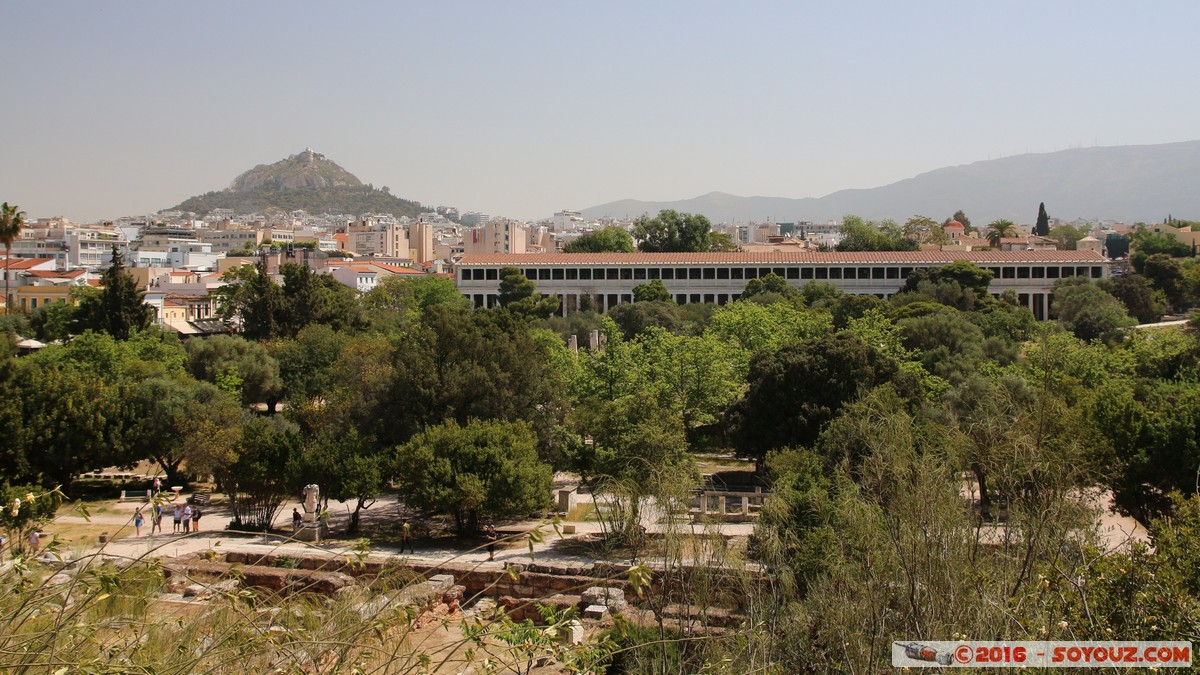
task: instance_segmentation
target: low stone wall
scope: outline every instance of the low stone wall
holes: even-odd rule
[[[472,565],[459,563],[431,564],[393,560],[384,561],[373,559],[354,561],[341,557],[301,557],[271,554],[266,555],[242,552],[229,552],[224,554],[224,562],[252,566],[264,566],[271,568],[283,562],[296,565],[299,570],[345,574],[369,582],[370,578],[409,574],[415,579],[440,574],[454,575],[456,583],[464,587],[468,597],[480,595],[497,598],[508,596],[534,598],[574,592],[578,593],[589,587],[603,585],[626,590],[630,585],[625,578],[626,570],[615,566],[599,565],[558,567],[538,564],[515,564],[506,569],[485,569]]]
[[[620,612],[634,619],[648,611],[647,595],[665,591],[661,584],[646,590],[647,597],[636,596],[625,577],[627,567],[602,563],[582,567],[535,564],[510,566],[506,569],[484,569],[466,564],[423,564],[379,559],[359,561],[328,555],[304,556],[229,552],[209,559],[199,555],[173,560],[164,566],[166,574],[180,584],[198,578],[239,579],[242,586],[268,590],[283,595],[305,591],[324,595],[374,588],[379,594],[372,600],[364,600],[361,607],[370,611],[397,603],[444,614],[455,612],[462,602],[470,603],[482,597],[493,598],[515,621],[542,621],[538,605],[549,606],[561,611],[576,607],[584,618],[603,619]],[[691,606],[677,589],[667,589],[667,598],[659,598],[664,617],[685,630],[733,627],[742,620],[736,591],[714,592],[711,599],[729,608]]]
[[[243,565],[238,568],[238,576],[244,586],[264,589],[285,595],[297,592],[309,592],[321,594],[332,594],[355,583],[354,577],[335,571],[320,571],[251,565]],[[163,567],[168,578],[206,576],[225,578],[232,575],[232,565],[227,562],[200,560],[176,560]]]
[[[243,552],[226,552],[223,556],[225,563],[276,570],[251,584],[277,591],[282,583],[288,588],[304,588],[305,582],[319,584],[311,588],[317,593],[339,582],[333,580],[352,577],[356,582],[382,591],[398,584],[409,584],[441,574],[453,575],[456,583],[464,588],[464,603],[480,597],[524,599],[528,601],[562,595],[577,595],[592,587],[608,587],[622,590],[632,605],[641,606],[645,601],[636,594],[628,580],[628,565],[600,562],[588,565],[549,565],[542,563],[516,564],[508,566],[512,571],[464,563],[427,564],[397,557],[391,558],[371,557],[360,561],[341,556],[316,553],[303,557],[292,554],[262,554]],[[707,588],[710,603],[741,613],[747,595],[734,572],[685,568],[675,570],[665,578],[655,572],[653,588],[643,589],[645,593],[666,594],[665,602],[687,604],[696,584]],[[337,577],[302,577],[301,572],[316,572],[342,575]],[[269,578],[273,575],[283,576],[284,580]]]

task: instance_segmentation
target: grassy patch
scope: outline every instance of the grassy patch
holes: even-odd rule
[[[587,522],[594,521],[596,508],[594,503],[583,503],[578,504],[567,513],[565,520],[569,522]]]
[[[755,466],[753,461],[740,459],[731,454],[698,453],[694,455],[699,472],[703,474],[708,474],[726,471],[753,471]]]
[[[100,533],[108,533],[112,541],[132,536],[134,532],[132,526],[124,527],[106,523],[51,523],[42,528],[44,532],[52,534],[55,541],[66,550],[89,548],[98,545]],[[148,525],[143,528],[148,533]]]

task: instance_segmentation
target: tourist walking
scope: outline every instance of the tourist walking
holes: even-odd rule
[[[298,508],[294,508],[292,516],[293,532],[297,532],[300,528],[302,520],[302,517],[298,510]]]
[[[153,535],[156,531],[160,534],[162,534],[162,526],[163,508],[161,504],[155,504],[154,507],[151,518],[151,530],[150,534]]]
[[[488,560],[490,561],[494,560],[494,556],[498,535],[494,523],[489,522],[489,523],[485,529],[485,535],[488,542],[487,549],[489,556]]]
[[[40,548],[41,542],[41,534],[36,530],[32,530],[29,535],[29,544],[31,548],[31,555],[36,555]]]
[[[415,554],[415,550],[413,542],[412,529],[408,519],[404,519],[402,524],[401,539],[401,552],[403,555],[406,543],[411,553]]]
[[[144,522],[144,517],[140,506],[135,512],[133,519],[133,521],[135,528],[135,537],[140,537],[140,529]]]

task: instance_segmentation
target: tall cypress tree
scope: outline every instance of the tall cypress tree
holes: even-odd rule
[[[1036,224],[1033,230],[1033,235],[1045,237],[1049,235],[1049,219],[1043,202],[1039,204],[1039,211]]]
[[[112,251],[112,264],[101,276],[102,291],[97,295],[86,297],[80,304],[78,319],[78,328],[107,332],[118,340],[125,340],[135,333],[147,329],[153,322],[156,314],[154,308],[144,303],[144,292],[138,289],[135,281],[125,270],[122,257],[114,243]]]
[[[264,258],[255,266],[255,274],[246,284],[241,312],[244,338],[251,340],[269,340],[280,335],[281,331],[280,321],[284,307],[284,300],[281,289],[268,274]]]

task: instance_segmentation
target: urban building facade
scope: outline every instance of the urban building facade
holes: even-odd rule
[[[659,279],[678,303],[725,303],[739,299],[748,280],[776,274],[797,288],[815,280],[833,285],[850,294],[871,294],[885,299],[898,292],[915,269],[940,267],[963,259],[994,273],[989,291],[996,296],[1011,289],[1039,320],[1047,318],[1054,284],[1059,278],[1081,276],[1094,280],[1109,277],[1109,262],[1095,251],[920,251],[912,252],[767,252],[587,254],[466,254],[456,265],[455,279],[460,292],[478,307],[492,307],[498,303],[499,272],[506,267],[515,267],[537,283],[539,293],[561,296],[563,314],[578,310],[587,295],[596,309],[603,312],[619,304],[632,302],[634,287]]]
[[[466,254],[524,254],[527,250],[527,229],[515,221],[503,220],[495,220],[477,228],[467,230],[463,232],[463,249]]]

